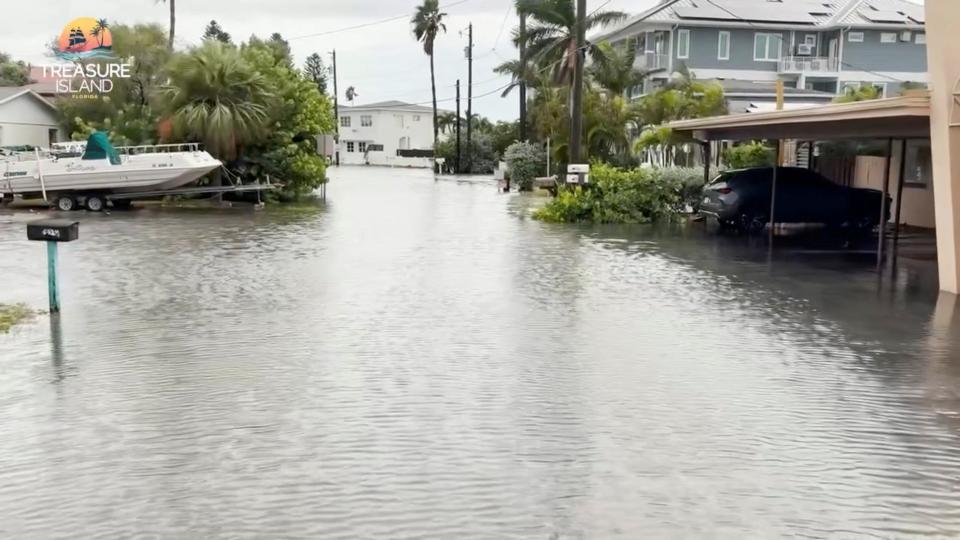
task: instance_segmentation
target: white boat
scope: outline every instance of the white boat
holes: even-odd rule
[[[156,145],[113,148],[102,133],[94,133],[83,147],[69,148],[67,153],[49,152],[19,153],[0,160],[0,194],[7,195],[40,196],[55,203],[62,210],[72,210],[80,198],[88,206],[102,204],[110,194],[163,191],[179,188],[197,180],[221,166],[221,162],[194,144]]]

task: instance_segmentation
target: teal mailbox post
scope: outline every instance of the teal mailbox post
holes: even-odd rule
[[[27,227],[28,240],[37,241],[43,241],[47,242],[49,313],[59,313],[60,307],[58,284],[58,243],[63,242],[70,242],[79,239],[79,223],[74,221],[59,219],[47,219],[28,222]]]

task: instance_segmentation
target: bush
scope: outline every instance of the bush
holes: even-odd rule
[[[534,213],[536,219],[551,222],[582,222],[607,223],[643,224],[668,218],[681,212],[683,208],[683,187],[676,173],[663,174],[663,171],[642,169],[620,169],[604,164],[595,164],[591,170],[591,186],[562,190],[555,199]]]
[[[531,191],[536,177],[545,171],[546,161],[545,152],[537,145],[525,142],[516,142],[508,147],[504,154],[504,160],[509,168],[511,182],[517,185],[521,191]]]
[[[493,145],[489,136],[483,133],[473,133],[471,144],[471,174],[492,174],[496,169],[498,159],[493,149]],[[445,158],[444,171],[455,172],[456,162],[456,139],[454,135],[438,143],[436,150],[436,158]],[[461,140],[461,168],[466,169],[466,152],[467,144],[465,136]]]
[[[754,142],[725,149],[723,153],[723,160],[729,168],[736,169],[742,169],[758,167],[772,167],[775,161],[775,150],[767,146],[760,142]]]

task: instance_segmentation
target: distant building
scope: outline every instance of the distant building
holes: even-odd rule
[[[339,149],[341,164],[354,165],[373,165],[430,168],[432,161],[433,137],[432,108],[398,101],[386,101],[360,106],[341,106],[338,120],[340,137]]]
[[[56,110],[52,103],[28,87],[0,87],[0,146],[21,146],[28,145],[49,148],[52,143],[62,140]]]
[[[796,91],[787,92],[787,101],[819,101],[814,93],[841,94],[849,87],[874,86],[886,97],[899,95],[904,82],[928,83],[924,7],[906,0],[682,0],[671,5],[661,0],[657,5],[591,38],[595,42],[605,40],[620,46],[633,45],[636,51],[635,67],[649,74],[644,84],[631,90],[630,97],[638,97],[665,85],[682,66],[689,68],[697,79],[732,81],[731,86],[753,85],[751,102],[773,101],[774,95],[773,82],[780,79]]]

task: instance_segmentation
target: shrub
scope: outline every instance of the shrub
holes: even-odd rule
[[[736,169],[741,169],[759,167],[772,167],[775,160],[775,151],[761,142],[753,142],[725,149],[723,153],[723,160],[729,168]]]
[[[703,169],[699,168],[677,167],[671,167],[651,171],[656,175],[658,175],[661,181],[671,185],[678,186],[683,204],[692,208],[696,211],[699,207],[703,194],[703,189],[705,185]],[[715,176],[711,171],[710,178]]]
[[[679,213],[683,209],[682,186],[676,178],[656,170],[638,169],[620,169],[604,164],[596,164],[592,167],[591,176],[592,182],[590,186],[564,190],[554,199],[533,214],[536,219],[551,222],[582,222],[640,224],[661,220]]]
[[[521,191],[532,191],[535,178],[544,172],[546,164],[546,156],[544,151],[537,145],[525,142],[516,142],[508,147],[504,154],[504,160],[509,168],[511,182],[515,183]]]
[[[493,148],[493,144],[489,136],[483,133],[474,133],[471,138],[471,174],[491,174],[496,170],[498,159]],[[444,169],[453,173],[456,166],[456,138],[452,136],[438,143],[436,150],[436,157],[445,159]],[[465,136],[461,141],[461,168],[465,169],[467,144]]]

